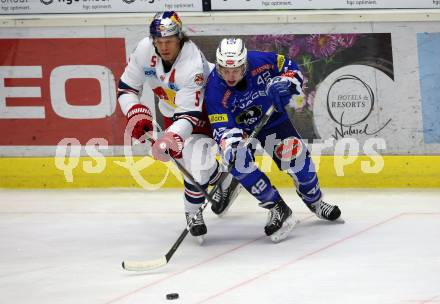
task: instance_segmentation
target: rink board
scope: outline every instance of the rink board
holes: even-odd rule
[[[438,97],[440,78],[440,60],[436,51],[440,45],[440,10],[388,10],[352,11],[336,10],[331,12],[313,11],[214,13],[181,13],[184,29],[199,46],[209,60],[213,61],[217,44],[223,36],[237,35],[245,39],[249,48],[257,49],[277,46],[279,52],[293,57],[307,73],[307,89],[302,110],[289,115],[300,134],[314,144],[311,149],[312,155],[325,154],[320,160],[315,159],[321,184],[325,187],[440,187],[440,131]],[[0,99],[0,188],[17,188],[140,187],[144,188],[181,187],[181,176],[176,170],[148,158],[127,160],[127,155],[146,155],[144,150],[125,151],[127,145],[123,137],[125,118],[117,104],[116,95],[117,82],[123,71],[128,56],[146,34],[146,26],[152,14],[111,16],[56,16],[36,18],[0,17],[1,34]],[[279,187],[291,187],[291,179],[273,168],[273,164],[264,162],[263,167]],[[151,91],[145,89],[141,101],[151,106],[154,117],[159,120]],[[383,155],[383,168],[367,155]],[[353,160],[334,156],[347,154],[360,156]],[[317,48],[323,40],[329,49]],[[65,160],[53,157],[63,155],[70,158]],[[301,44],[301,50],[290,47]],[[323,56],[329,52],[333,54],[328,58]]]
[[[165,165],[148,157],[142,159],[136,156],[133,160],[139,162],[138,171],[135,164],[131,170],[127,169],[128,160],[122,157],[93,158],[83,157],[75,159],[71,159],[63,165],[64,159],[48,158],[0,158],[0,188],[95,188],[118,187],[134,187],[155,190],[159,188],[174,188],[183,186],[180,176],[177,172],[175,167]],[[379,168],[380,164],[367,156],[358,157],[353,160],[331,156],[322,156],[314,159],[321,185],[325,187],[361,187],[393,188],[416,187],[440,187],[440,180],[438,176],[440,169],[440,156],[383,156],[383,167]],[[260,167],[278,187],[292,187],[292,179],[276,168],[275,164],[265,157],[257,156],[257,161]],[[379,164],[377,172],[372,172],[374,168]],[[142,162],[147,166],[142,166]]]

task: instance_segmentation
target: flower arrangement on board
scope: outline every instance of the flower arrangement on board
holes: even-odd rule
[[[343,64],[343,58],[338,58],[338,55],[343,51],[353,47],[362,34],[317,34],[303,35],[286,34],[282,35],[259,35],[243,37],[248,48],[249,49],[274,52],[285,55],[297,62],[304,76],[304,95],[296,99],[297,107],[297,112],[312,112],[317,86],[327,75]]]

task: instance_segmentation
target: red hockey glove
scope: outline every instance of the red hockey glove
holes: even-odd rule
[[[136,104],[130,108],[130,109],[127,113],[127,127],[133,128],[132,131],[132,137],[137,139],[144,143],[145,139],[141,138],[144,134],[153,130],[152,117],[151,112],[149,108],[141,104]]]
[[[178,134],[170,132],[166,132],[163,136],[157,140],[155,142],[152,147],[152,155],[154,159],[159,160],[165,162],[169,161],[171,157],[175,159],[182,158],[183,140]]]

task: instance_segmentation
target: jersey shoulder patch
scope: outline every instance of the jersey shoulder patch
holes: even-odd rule
[[[204,69],[203,65],[202,56],[199,50],[195,44],[186,41],[176,64],[175,65],[179,68],[178,72],[180,81],[182,81],[187,85],[195,85],[199,87],[203,86],[206,78],[204,74]]]
[[[283,68],[285,61],[285,56],[283,55],[279,55],[278,53],[277,58],[277,63],[278,71],[281,72]]]
[[[204,77],[203,73],[199,73],[195,75],[194,81],[197,86],[202,86],[204,82]]]

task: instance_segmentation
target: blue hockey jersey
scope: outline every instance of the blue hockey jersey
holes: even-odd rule
[[[209,116],[209,120],[212,126],[214,139],[219,143],[225,130],[236,128],[241,129],[249,134],[251,133],[263,115],[272,104],[272,100],[266,95],[266,85],[269,80],[274,77],[289,73],[289,71],[297,71],[298,67],[295,62],[281,55],[269,52],[248,51],[247,59],[248,65],[244,78],[246,85],[241,91],[237,87],[229,87],[215,69],[211,73],[208,79],[205,94],[205,105]],[[271,128],[280,124],[288,119],[287,112],[274,112],[271,118],[266,125],[266,128]]]

